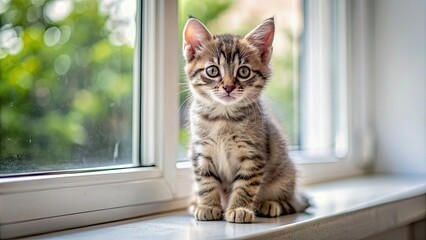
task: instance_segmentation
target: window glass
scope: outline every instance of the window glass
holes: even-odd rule
[[[304,30],[301,44],[303,51],[303,56],[300,62],[300,71],[301,75],[300,88],[300,110],[301,133],[300,149],[317,154],[326,154],[334,151],[334,155],[341,157],[345,156],[348,151],[348,125],[347,80],[347,66],[346,9],[345,1],[326,1],[304,0]]]
[[[299,88],[298,81],[299,41],[303,29],[302,4],[300,0],[278,0],[268,1],[264,4],[255,0],[223,0],[219,1],[211,0],[206,1],[188,0],[181,0],[179,3],[179,24],[181,33],[189,14],[199,19],[215,34],[227,33],[238,34],[243,36],[267,18],[274,16],[276,24],[276,31],[273,45],[274,49],[272,60],[272,66],[273,74],[264,93],[264,96],[271,106],[275,114],[281,122],[290,145],[292,149],[297,149],[299,145]],[[186,115],[190,100],[188,100],[190,94],[187,87],[183,70],[180,79],[181,85],[180,94],[180,141],[180,155],[179,160],[186,159],[186,150],[189,139],[189,134],[185,127],[186,123]],[[181,70],[185,62],[181,59]]]
[[[132,162],[132,94],[136,4],[136,0],[51,0],[0,0],[0,175],[58,170],[90,168],[94,167],[129,166]]]

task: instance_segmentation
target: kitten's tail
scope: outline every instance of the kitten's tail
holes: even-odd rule
[[[197,207],[197,203],[195,201],[191,201],[190,204],[189,204],[187,209],[189,214],[192,215],[194,215],[195,211],[195,210]]]
[[[289,203],[294,209],[296,213],[302,212],[304,211],[311,206],[311,202],[308,196],[304,193],[300,192],[296,192],[290,200],[289,198]]]
[[[188,202],[188,206],[187,208],[188,212],[190,215],[194,215],[196,209],[198,205],[198,203],[195,190],[195,184],[194,182],[194,187],[193,189],[194,191],[190,198]]]

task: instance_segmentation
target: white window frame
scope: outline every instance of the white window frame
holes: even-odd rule
[[[75,173],[64,173],[22,177],[0,178],[0,238],[10,238],[66,229],[139,216],[179,208],[186,206],[187,187],[191,180],[180,175],[176,168],[178,137],[178,124],[175,114],[178,110],[177,96],[178,88],[178,51],[177,0],[144,0],[137,3],[143,14],[138,14],[138,21],[143,24],[137,36],[142,36],[142,51],[136,47],[135,66],[139,64],[144,71],[135,71],[136,76],[141,75],[142,82],[135,81],[134,88],[134,139],[138,139],[140,132],[142,145],[138,145],[139,141],[134,141],[133,152],[136,160],[143,159],[142,164],[155,163],[155,167],[147,167]],[[139,114],[143,116],[143,123],[139,128],[140,118]],[[138,103],[140,94],[142,109]]]
[[[146,164],[155,163],[155,167],[134,168],[88,172],[55,174],[23,177],[0,178],[0,238],[11,238],[67,229],[140,216],[185,207],[191,191],[192,179],[192,170],[184,164],[177,167],[176,160],[178,156],[178,78],[179,74],[178,63],[179,54],[177,16],[178,11],[177,0],[142,0],[143,25],[141,34],[143,47],[141,64],[142,72],[142,109],[143,123],[139,129],[140,115],[134,116],[136,135],[141,134],[141,147],[134,145],[134,154],[144,160]],[[342,17],[347,20],[340,26],[347,27],[341,31],[344,41],[341,46],[341,59],[347,59],[340,63],[339,77],[344,78],[348,86],[343,85],[342,91],[353,89],[342,102],[349,106],[347,115],[348,151],[344,157],[336,156],[335,151],[319,154],[314,154],[307,152],[292,152],[292,157],[302,164],[298,164],[304,184],[322,181],[363,173],[360,165],[369,155],[361,154],[367,125],[363,117],[367,116],[365,102],[354,102],[353,96],[359,94],[365,86],[365,78],[352,80],[349,67],[351,60],[350,48],[351,14]],[[344,1],[342,13],[349,13],[349,2]],[[140,86],[137,80],[134,86],[137,94]],[[365,11],[365,6],[358,8],[359,12]],[[135,113],[141,108],[136,104]],[[139,63],[140,55],[135,62]]]
[[[329,0],[325,1],[305,0],[307,17],[314,20],[304,30],[308,37],[305,50],[310,52],[305,57],[305,67],[302,71],[305,75],[303,80],[308,83],[311,89],[305,89],[305,99],[301,100],[301,127],[305,130],[302,134],[301,146],[307,150],[289,152],[291,156],[297,163],[302,184],[309,184],[363,174],[371,167],[374,154],[374,138],[369,120],[368,94],[369,67],[368,58],[370,25],[368,12],[372,5],[366,1],[347,1]],[[333,113],[330,107],[330,85],[333,78],[338,82],[334,106],[338,113],[334,117],[334,136],[329,135],[333,128],[329,125]],[[332,3],[334,5],[337,22],[337,36],[330,36],[331,26],[323,23],[330,23],[330,12]],[[333,148],[328,147],[333,136],[337,144]],[[321,101],[316,101],[315,95],[320,97]],[[330,37],[338,38],[338,41],[333,41]],[[318,120],[312,125],[312,119]],[[330,56],[331,52],[334,56]]]

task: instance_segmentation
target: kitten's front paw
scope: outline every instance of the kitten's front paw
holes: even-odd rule
[[[262,216],[271,217],[277,217],[281,215],[282,213],[282,209],[281,205],[277,202],[273,201],[265,201],[260,204],[258,208],[258,214]]]
[[[241,207],[239,208],[232,209],[228,210],[225,214],[225,217],[226,221],[234,223],[251,223],[253,222],[255,217],[254,212],[250,209]]]
[[[222,220],[222,210],[220,207],[216,206],[210,206],[202,205],[198,205],[195,209],[194,214],[195,219],[201,221]]]

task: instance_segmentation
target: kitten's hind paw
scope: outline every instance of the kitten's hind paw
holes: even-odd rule
[[[282,207],[278,202],[274,201],[265,201],[261,203],[258,208],[257,213],[259,216],[270,217],[277,217],[281,215],[283,211]]]
[[[251,209],[245,208],[240,207],[240,208],[231,209],[226,211],[225,216],[226,221],[233,223],[251,223],[254,221],[255,215],[253,211]]]
[[[194,212],[194,216],[196,219],[197,220],[201,221],[205,221],[222,220],[222,210],[220,207],[216,206],[209,206],[203,205],[199,205],[195,208]]]

